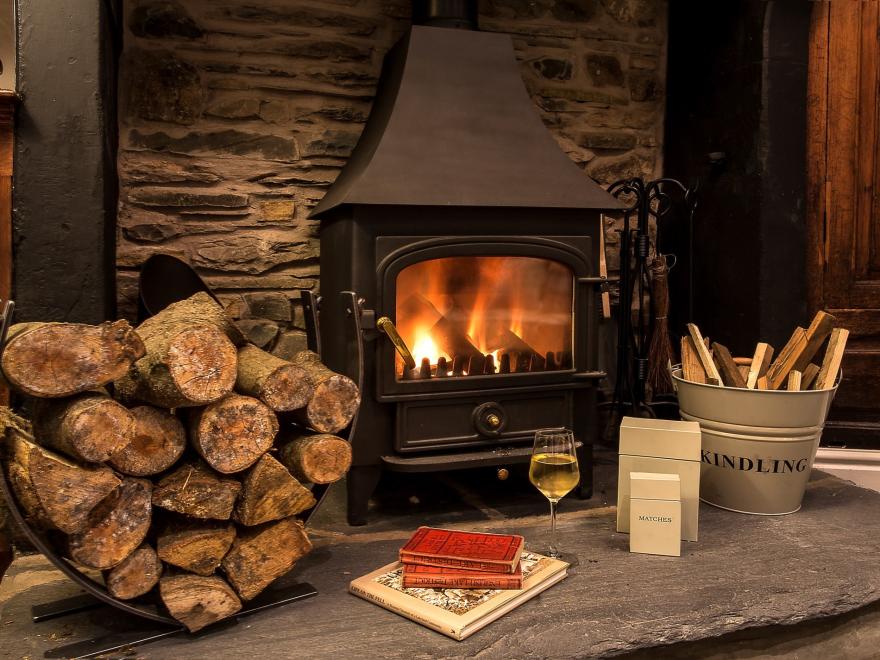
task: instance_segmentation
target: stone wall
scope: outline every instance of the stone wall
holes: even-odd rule
[[[408,0],[125,0],[124,53],[120,77],[120,197],[117,262],[120,315],[135,315],[137,266],[152,253],[165,252],[187,259],[229,306],[256,343],[285,353],[300,345],[303,324],[298,291],[318,288],[318,227],[306,217],[345,163],[367,118],[383,55],[409,25]],[[666,6],[662,0],[488,0],[481,2],[480,29],[512,34],[525,82],[548,128],[575,163],[602,184],[625,176],[660,172],[664,97]],[[608,242],[618,241],[613,226],[607,227]]]

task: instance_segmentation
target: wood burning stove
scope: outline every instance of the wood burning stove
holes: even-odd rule
[[[354,460],[348,481],[348,522],[363,525],[368,501],[382,470],[420,472],[528,462],[535,428],[567,426],[580,442],[581,496],[592,491],[592,445],[596,423],[596,382],[605,375],[597,369],[598,243],[601,211],[619,208],[619,203],[589,179],[561,151],[543,125],[522,84],[509,36],[416,24],[387,55],[370,119],[348,164],[311,215],[321,220],[321,300],[306,299],[306,313],[315,321],[312,336],[328,366],[361,381],[363,404],[351,430]],[[389,337],[376,326],[393,326],[416,360],[407,364]],[[413,13],[431,23],[432,12],[423,8]],[[473,21],[450,21],[447,15],[441,23],[468,27]]]

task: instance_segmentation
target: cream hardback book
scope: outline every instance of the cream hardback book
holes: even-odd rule
[[[463,640],[518,606],[565,578],[570,564],[534,553],[524,551],[521,556],[521,565],[523,576],[523,588],[518,590],[478,589],[456,589],[404,588],[402,584],[402,563],[394,562],[351,582],[349,590],[354,594],[457,640]]]

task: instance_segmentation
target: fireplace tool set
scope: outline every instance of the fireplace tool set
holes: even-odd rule
[[[620,268],[617,336],[616,377],[613,398],[610,404],[618,415],[656,416],[653,405],[667,401],[673,390],[669,369],[673,354],[669,336],[669,308],[668,271],[676,265],[675,255],[661,255],[661,232],[667,216],[675,205],[669,190],[678,192],[688,215],[688,234],[692,236],[693,219],[697,204],[697,185],[690,189],[676,179],[662,178],[646,182],[639,177],[616,181],[609,188],[610,194],[629,203],[622,213],[623,221],[620,242]],[[656,220],[656,240],[652,243],[649,222],[652,217]],[[692,282],[692,244],[688,252],[689,282]],[[688,287],[688,301],[689,319],[692,315],[692,287]],[[646,386],[651,383],[651,402],[647,400]],[[637,307],[633,313],[634,299]]]

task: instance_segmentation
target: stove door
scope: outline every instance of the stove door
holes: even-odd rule
[[[593,298],[591,253],[588,237],[522,238],[455,237],[442,239],[418,240],[393,251],[380,264],[381,312],[391,318],[416,361],[416,369],[408,369],[387,339],[380,340],[377,358],[380,399],[397,400],[420,394],[541,385],[569,385],[595,364],[595,309]]]

